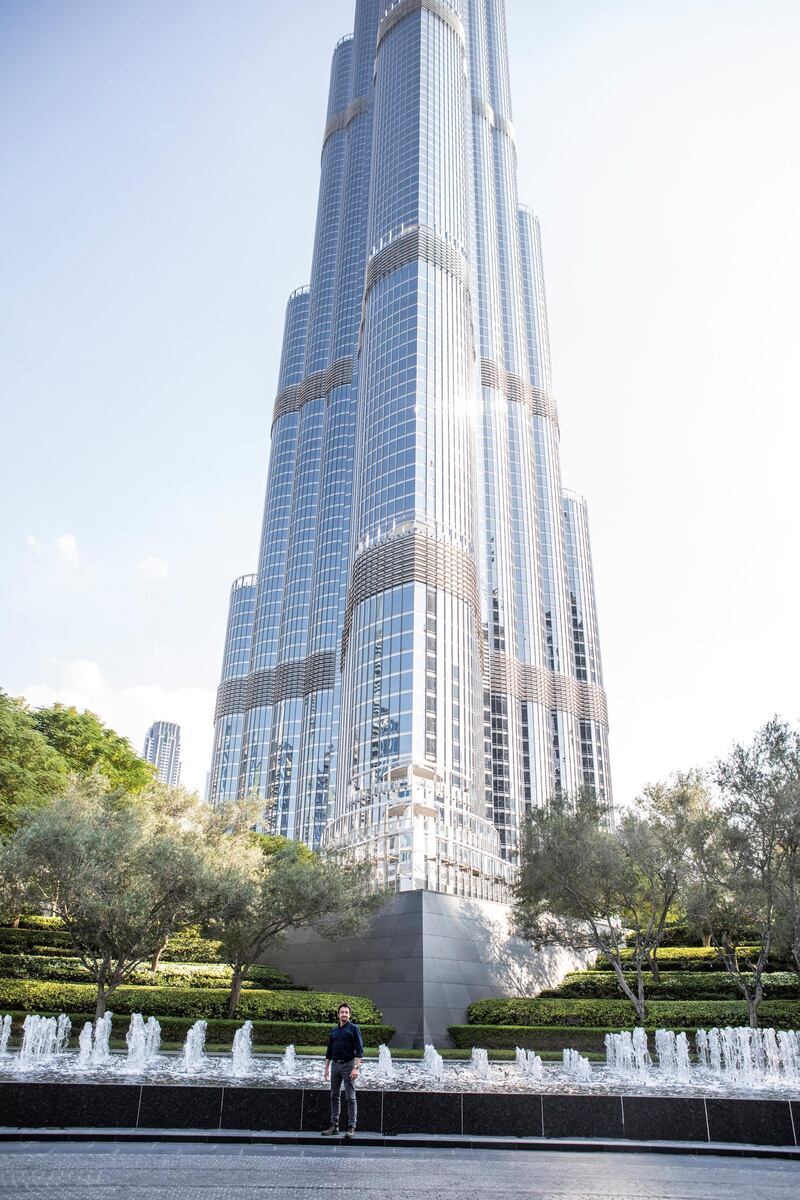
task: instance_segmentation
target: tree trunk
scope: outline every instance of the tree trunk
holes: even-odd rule
[[[150,970],[155,973],[158,969],[162,953],[166,947],[167,941],[166,938],[163,943],[157,948],[151,960]]]
[[[14,915],[11,921],[11,928],[18,928],[19,926],[21,914],[17,913],[18,914]]]
[[[711,945],[711,933],[703,933],[702,938],[702,944],[704,948],[709,948]]]
[[[654,983],[658,983],[660,979],[660,970],[657,959],[657,948],[654,948],[649,957],[649,964]]]
[[[245,968],[240,962],[234,965],[228,1004],[228,1011],[227,1015],[229,1019],[235,1017],[244,980]]]
[[[747,999],[749,1024],[751,1028],[758,1028],[758,1000],[754,994],[748,994]]]
[[[101,987],[98,985],[96,1004],[96,1010],[95,1017],[98,1019],[104,1016],[106,1011],[106,997]]]

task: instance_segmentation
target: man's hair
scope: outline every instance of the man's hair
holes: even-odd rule
[[[342,1008],[346,1008],[350,1011],[352,1011],[351,1007],[347,1001],[342,1001],[338,1007],[337,1012],[340,1012]]]

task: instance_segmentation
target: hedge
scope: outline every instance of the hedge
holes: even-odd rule
[[[126,978],[131,985],[191,988],[217,988],[227,985],[232,975],[231,968],[226,964],[189,964],[168,962],[159,964],[158,971],[154,973],[144,964]],[[74,957],[52,958],[35,955],[0,955],[0,979],[23,979],[83,983],[92,980],[80,959]],[[296,986],[290,976],[277,968],[268,966],[253,966],[244,987],[249,990],[257,988],[308,990]]]
[[[628,1000],[548,999],[509,998],[480,1000],[472,1003],[467,1010],[468,1025],[609,1027],[613,1029],[632,1028],[637,1024],[635,1009]],[[652,1001],[647,1004],[647,1023],[660,1028],[681,1028],[746,1025],[748,1021],[747,1006],[744,1001],[709,1001]],[[797,1029],[800,1025],[800,1000],[764,1000],[759,1009],[759,1020],[762,1026],[771,1026],[777,1029]]]
[[[0,931],[0,953],[22,953],[51,956],[55,953],[60,955],[73,952],[71,940],[67,934],[59,930],[35,929],[2,927]]]
[[[680,971],[676,972],[661,972],[659,982],[654,982],[651,973],[643,973],[646,998],[656,1000],[742,999],[741,993],[732,978],[725,972],[701,972],[695,973]],[[541,992],[538,999],[607,998],[620,998],[621,994],[615,974],[605,971],[586,971],[566,976],[558,987]],[[767,973],[763,974],[764,994],[766,999],[800,999],[800,981],[795,973]],[[637,985],[635,975],[626,977],[635,992]]]
[[[475,1025],[448,1025],[448,1031],[454,1046],[466,1050],[476,1047],[488,1049],[511,1049],[518,1047],[539,1051],[560,1051],[568,1047],[581,1051],[603,1052],[605,1034],[613,1031],[607,1027],[525,1026]]]
[[[367,1024],[379,1024],[383,1016],[368,998],[333,993],[269,990],[242,991],[237,1013],[240,1024],[244,1019],[302,1022],[335,1022],[338,1007],[343,999],[349,1003],[355,1020]],[[175,987],[144,987],[121,985],[110,996],[107,1007],[121,1014],[139,1012],[146,1016],[175,1016],[192,1018],[223,1019],[227,1016],[228,989],[183,989]],[[96,989],[93,984],[55,983],[32,981],[0,980],[0,1012],[16,1009],[29,1012],[94,1011]]]
[[[60,921],[56,924],[27,926],[22,924],[35,918],[21,918],[19,928],[0,926],[0,953],[23,953],[47,956],[74,953],[71,939]],[[203,938],[194,927],[174,934],[168,941],[162,957],[171,961],[199,963],[220,963],[221,945],[219,941]],[[53,918],[39,918],[41,922]]]
[[[252,1041],[254,1046],[306,1045],[325,1046],[333,1022],[253,1021]],[[230,1044],[237,1029],[241,1028],[243,1020],[238,1018],[231,1020],[208,1020],[206,1038],[208,1044]],[[159,1017],[162,1042],[182,1042],[194,1022],[192,1018]],[[359,1024],[365,1046],[374,1048],[384,1043],[388,1045],[395,1033],[394,1027],[382,1024]],[[68,1012],[73,1027],[71,1041],[76,1044],[83,1024],[93,1019],[93,1013],[84,1012]],[[128,1017],[115,1014],[112,1020],[112,1038],[123,1040],[129,1024]],[[14,1013],[14,1032],[18,1035],[25,1013]],[[58,1015],[56,1010],[41,1015]]]
[[[703,971],[718,971],[724,969],[717,950],[712,947],[671,947],[657,953],[657,960],[660,970],[674,971],[685,970],[692,972]],[[612,971],[612,966],[602,955],[598,955],[592,969],[598,971]],[[632,959],[632,951],[622,949],[621,956],[623,963]],[[741,946],[740,951],[757,951],[757,947]]]
[[[23,914],[19,917],[18,928],[33,929],[62,930],[65,928],[63,920],[59,917],[34,914]]]

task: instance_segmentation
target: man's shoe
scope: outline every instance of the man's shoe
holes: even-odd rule
[[[350,1126],[347,1130],[345,1134],[345,1140],[352,1140],[355,1133],[355,1127]]]
[[[322,1136],[336,1136],[339,1132],[338,1126],[333,1126],[333,1125],[322,1131]]]

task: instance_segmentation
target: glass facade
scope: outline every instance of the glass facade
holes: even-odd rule
[[[607,730],[585,502],[562,489],[538,219],[517,198],[517,149],[511,114],[503,0],[357,0],[354,32],[334,49],[311,281],[289,299],[277,395],[258,576],[233,586],[209,794],[214,804],[255,791],[265,799],[265,824],[312,845],[344,845],[371,859],[382,885],[500,899],[507,894],[524,810],[588,785],[610,801]]]

